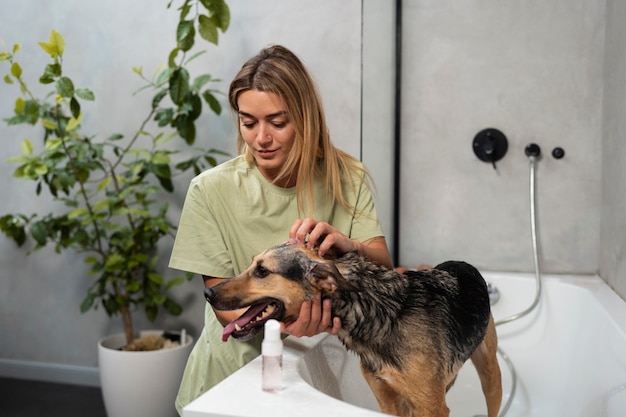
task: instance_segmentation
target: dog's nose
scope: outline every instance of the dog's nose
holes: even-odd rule
[[[216,292],[210,287],[204,289],[204,295],[207,302],[211,303],[215,296]]]

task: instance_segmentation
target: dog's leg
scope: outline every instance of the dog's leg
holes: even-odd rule
[[[497,358],[497,336],[493,316],[490,319],[485,337],[483,341],[472,355],[471,359],[478,372],[482,387],[487,403],[488,417],[497,417],[501,405],[502,395],[501,374]]]
[[[362,367],[361,368],[362,372],[379,405],[382,412],[388,414],[398,416],[406,416],[406,405],[402,405],[403,400],[401,399],[396,391],[392,389],[386,381],[374,375]]]
[[[445,399],[446,386],[442,377],[433,373],[432,363],[421,367],[412,362],[410,369],[405,369],[401,372],[393,368],[384,369],[378,375],[374,375],[362,369],[365,378],[377,399],[382,412],[388,414],[404,417],[449,417],[449,411]]]

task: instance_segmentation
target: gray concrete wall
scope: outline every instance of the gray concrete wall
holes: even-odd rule
[[[537,216],[542,264],[545,273],[598,273],[601,209],[602,101],[605,15],[605,2],[588,0],[518,1],[477,0],[471,1],[438,0],[405,2],[403,42],[403,119],[402,184],[400,260],[410,265],[420,262],[436,263],[449,258],[464,259],[488,270],[533,271],[529,219],[528,162],[523,150],[528,143],[535,142],[541,146],[544,155],[537,168]],[[472,150],[472,141],[477,132],[488,127],[499,128],[509,137],[509,151],[496,170],[476,158]],[[555,146],[562,146],[567,153],[563,160],[554,160],[549,154]]]

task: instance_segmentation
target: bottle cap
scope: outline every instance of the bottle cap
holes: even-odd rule
[[[283,343],[281,339],[280,328],[280,324],[277,320],[271,319],[265,323],[264,328],[265,331],[264,338],[262,345],[262,354],[269,356],[277,356],[282,355]]]

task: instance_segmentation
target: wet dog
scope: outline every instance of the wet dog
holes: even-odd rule
[[[398,273],[351,252],[336,258],[320,258],[316,252],[297,245],[283,244],[269,249],[254,258],[251,266],[242,274],[205,290],[206,299],[217,310],[232,310],[249,307],[243,315],[224,328],[223,341],[231,337],[246,340],[261,332],[265,321],[272,318],[285,321],[296,320],[303,300],[310,300],[319,295],[331,299],[332,313],[341,319],[340,340],[360,357],[362,371],[380,406],[382,412],[400,416],[439,417],[450,415],[444,396],[454,382],[458,371],[467,359],[471,359],[477,369],[486,400],[489,417],[496,417],[500,407],[502,394],[500,370],[496,357],[497,339],[485,281],[475,268],[465,262],[449,261],[427,270]]]

